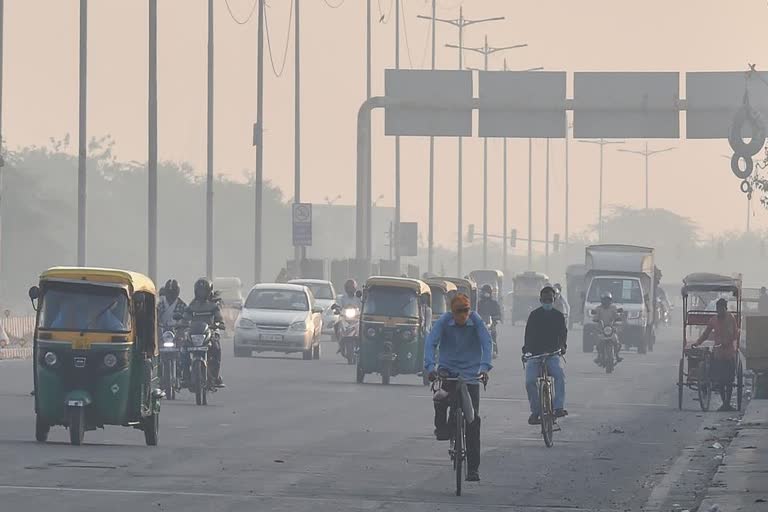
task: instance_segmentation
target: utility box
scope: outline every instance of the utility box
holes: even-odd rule
[[[747,369],[757,372],[768,372],[768,316],[746,316],[746,339],[745,356]]]

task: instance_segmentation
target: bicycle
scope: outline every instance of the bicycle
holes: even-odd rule
[[[456,476],[456,496],[461,496],[462,486],[462,481],[467,475],[466,461],[467,455],[467,448],[466,425],[475,421],[475,412],[466,383],[482,383],[485,389],[487,385],[487,378],[478,377],[467,381],[460,376],[454,377],[439,373],[431,388],[434,394],[441,390],[443,382],[456,382],[456,386],[450,395],[448,426],[450,430],[449,447],[449,453]],[[454,428],[450,428],[453,423]]]
[[[553,407],[554,385],[554,380],[548,373],[546,362],[548,358],[562,355],[559,350],[554,352],[532,356],[523,356],[523,364],[535,359],[541,360],[539,377],[537,379],[537,386],[540,408],[541,430],[545,445],[550,449],[553,445],[553,433],[561,430],[557,424],[556,417]]]

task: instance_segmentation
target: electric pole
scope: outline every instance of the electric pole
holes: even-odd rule
[[[213,199],[214,195],[213,189],[214,185],[214,4],[213,0],[208,0],[208,31],[207,54],[207,158],[206,167],[207,171],[206,184],[206,275],[208,279],[213,279],[214,243],[213,239],[214,227]]]
[[[572,126],[569,122],[567,110],[565,113],[565,188],[565,226],[564,233],[566,257],[566,261],[568,261],[569,235],[569,214],[570,202],[569,165],[569,131]]]
[[[264,0],[258,0],[258,32],[257,55],[257,118],[254,130],[254,143],[257,147],[254,184],[255,192],[254,263],[254,284],[261,283],[262,249],[262,218],[263,212],[262,208],[263,188],[263,154],[264,150],[263,139],[263,113],[264,81],[263,77],[264,63]]]
[[[294,0],[295,42],[295,84],[294,98],[295,102],[294,151],[294,203],[301,203],[301,109],[300,111],[301,103],[300,98],[301,94],[300,83],[300,4],[300,0]],[[294,257],[298,269],[303,274],[303,262],[306,256],[306,247],[300,246],[296,246],[294,253]]]
[[[434,245],[434,137],[429,137],[429,195],[428,206],[429,210],[428,215],[428,272],[433,273]],[[431,39],[431,43],[432,47],[431,52],[431,69],[435,71],[436,63],[436,0],[432,0]]]
[[[532,138],[529,138],[529,146],[528,159],[529,163],[528,176],[528,270],[532,270],[532,262],[533,258],[532,249],[533,238],[532,227],[532,200],[533,196],[532,189],[533,170],[532,165]]]
[[[604,146],[614,144],[623,144],[625,141],[607,141],[602,138],[598,140],[580,140],[579,142],[592,144],[596,144],[600,146],[600,156],[599,179],[598,223],[598,238],[599,242],[603,242],[603,187],[604,181],[603,174]]]
[[[546,138],[546,154],[545,177],[545,271],[548,275],[549,271],[550,245],[550,224],[549,220],[550,212],[550,139]]]
[[[390,254],[394,245],[394,256],[395,262],[398,272],[400,272],[401,261],[400,246],[401,199],[400,136],[395,136],[395,215],[393,231],[395,237],[390,239]],[[400,0],[395,0],[395,68],[400,70]]]
[[[1,213],[3,188],[2,184],[4,161],[3,142],[2,119],[3,93],[3,85],[4,41],[4,0],[0,0],[0,211]],[[4,291],[2,284],[2,216],[0,212],[0,292]]]
[[[619,152],[637,154],[644,157],[645,165],[645,209],[647,210],[649,206],[649,157],[653,156],[657,154],[670,151],[677,148],[671,147],[659,150],[649,150],[648,143],[646,140],[644,150],[640,151],[641,150],[618,149]]]
[[[158,120],[157,89],[157,0],[149,0],[149,19],[148,94],[148,272],[150,279],[157,282],[157,265],[158,261],[157,244],[158,237],[157,233],[158,225],[158,177],[157,172],[158,150],[158,129],[157,124]]]
[[[79,55],[79,124],[78,129],[79,137],[78,160],[78,208],[77,265],[83,267],[86,263],[86,225],[87,179],[86,167],[87,163],[87,141],[86,124],[87,118],[86,114],[87,104],[87,0],[80,0]]]
[[[458,136],[458,167],[457,174],[458,190],[457,194],[458,204],[458,208],[457,221],[458,225],[457,234],[457,276],[463,276],[463,238],[462,240],[463,229],[463,138]],[[432,17],[418,16],[419,18],[448,24],[458,28],[459,42],[458,46],[448,46],[458,49],[458,70],[464,69],[463,60],[463,38],[464,28],[475,24],[493,21],[500,21],[506,19],[503,17],[496,17],[472,20],[465,19],[463,16],[463,7],[460,7],[459,19],[440,19],[433,15]]]
[[[483,139],[483,268],[487,268],[488,264],[488,172],[488,140],[486,136]],[[473,51],[484,56],[484,71],[489,71],[489,56],[497,52],[526,47],[528,44],[520,44],[512,46],[502,47],[490,47],[488,44],[488,38],[486,34],[483,47],[465,47],[463,50]],[[451,45],[446,45],[447,47],[462,50],[461,46]]]

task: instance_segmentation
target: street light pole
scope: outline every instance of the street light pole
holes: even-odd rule
[[[208,24],[207,65],[207,160],[206,165],[207,169],[206,184],[206,275],[209,279],[213,279],[214,243],[213,239],[214,227],[214,206],[213,202],[214,194],[213,190],[214,184],[214,61],[214,0],[208,0]]]
[[[393,230],[393,238],[390,239],[390,254],[394,246],[394,256],[397,269],[400,271],[401,262],[400,245],[401,200],[401,189],[400,142],[400,136],[395,136],[395,216]],[[400,69],[400,0],[395,0],[395,68]]]
[[[618,149],[619,152],[630,153],[640,155],[644,157],[645,171],[645,209],[649,209],[649,158],[657,154],[667,152],[677,148],[671,147],[659,150],[649,150],[648,143],[646,140],[644,150],[640,150]]]
[[[86,263],[86,238],[87,174],[86,170],[87,160],[87,140],[86,125],[87,92],[87,0],[80,0],[79,53],[79,125],[78,129],[79,137],[78,160],[78,224],[77,265],[83,267]]]
[[[463,237],[462,239],[463,228],[463,138],[458,136],[458,151],[457,182],[458,186],[457,197],[458,202],[457,215],[457,276],[463,275]],[[458,70],[464,69],[463,62],[463,38],[464,28],[475,24],[494,21],[500,21],[506,19],[503,17],[496,17],[472,20],[465,19],[463,15],[463,7],[460,7],[459,19],[441,19],[434,16],[430,17],[418,16],[418,18],[425,19],[435,22],[439,22],[448,24],[458,28],[459,43],[458,46],[453,45],[447,46],[458,49]]]
[[[614,144],[623,144],[625,141],[607,141],[602,138],[598,140],[579,140],[579,142],[592,144],[596,144],[600,146],[599,191],[598,220],[598,240],[602,243],[603,237],[603,174],[604,146]]]
[[[485,136],[483,139],[483,267],[487,269],[488,263],[488,239],[487,235],[488,231],[488,146],[488,141]],[[488,38],[486,34],[483,47],[467,48],[462,49],[470,51],[483,55],[484,59],[484,71],[488,71],[489,65],[489,56],[498,52],[525,47],[527,47],[527,43],[504,47],[490,47],[488,44]],[[459,46],[451,45],[446,45],[447,47],[462,50]]]
[[[533,177],[532,164],[532,138],[529,138],[529,151],[528,158],[529,162],[528,177],[528,270],[532,270],[532,257],[533,259],[532,250],[533,237],[532,230],[532,181]]]
[[[548,137],[546,140],[546,160],[545,173],[546,177],[545,192],[545,270],[548,274],[549,272],[550,244],[550,224],[549,220],[550,210],[550,141]]]
[[[148,60],[149,64],[148,75],[148,275],[153,280],[157,281],[157,269],[158,189],[157,163],[158,157],[158,138],[157,117],[158,113],[157,98],[157,0],[149,0],[149,53]]]
[[[301,203],[301,86],[300,78],[301,74],[300,55],[300,0],[294,0],[294,6],[295,10],[294,14],[295,58],[294,64],[295,68],[294,111],[295,116],[294,123],[294,203]],[[294,257],[296,268],[303,273],[303,262],[306,256],[306,247],[300,246],[294,247]]]
[[[428,272],[433,273],[434,247],[434,142],[434,138],[432,135],[429,140],[429,194],[428,233]],[[432,18],[431,22],[432,42],[431,69],[435,71],[436,63],[436,0],[432,0]]]
[[[257,117],[254,138],[254,142],[257,147],[254,185],[255,193],[255,223],[254,232],[255,236],[254,251],[254,284],[261,282],[262,253],[262,218],[263,212],[262,208],[263,192],[263,155],[264,151],[263,138],[263,116],[264,82],[263,78],[264,62],[264,0],[258,0],[258,30],[257,57]]]

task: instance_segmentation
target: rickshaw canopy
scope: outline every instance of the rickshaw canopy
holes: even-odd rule
[[[142,274],[130,271],[114,269],[100,268],[74,267],[53,267],[43,272],[40,277],[40,281],[54,281],[75,282],[99,284],[115,284],[127,287],[131,293],[142,292],[156,294],[156,290],[155,285],[151,279]]]
[[[425,279],[424,282],[429,286],[438,288],[444,292],[444,293],[448,293],[452,292],[457,291],[457,286],[452,282],[446,279],[434,277]]]
[[[683,286],[681,292],[682,296],[687,296],[691,291],[712,292],[730,292],[738,296],[741,292],[742,283],[741,278],[721,275],[710,273],[694,273],[687,276],[683,279]]]
[[[417,279],[382,276],[375,276],[369,278],[366,282],[365,287],[379,287],[406,288],[414,291],[420,295],[425,294],[431,296],[431,289],[425,282]]]

